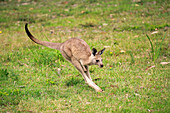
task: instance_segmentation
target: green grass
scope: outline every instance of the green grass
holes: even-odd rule
[[[169,62],[170,58],[169,49],[169,0],[136,0],[136,3],[131,0],[85,0],[81,1],[75,0],[69,0],[65,1],[59,0],[30,0],[26,1],[22,0],[0,0],[0,61],[0,112],[87,112],[91,113],[98,112],[130,112],[134,113],[139,112],[170,112],[169,91],[169,64],[165,65],[160,64],[160,62]],[[72,65],[63,58],[59,51],[40,46],[32,42],[27,36],[24,30],[25,23],[29,23],[29,28],[35,37],[41,40],[55,42],[63,42],[72,37],[78,37],[86,41],[92,49],[94,47],[100,50],[105,46],[109,46],[102,55],[103,58],[104,68],[100,68],[97,66],[91,66],[90,71],[92,78],[96,84],[105,91],[101,93],[97,93],[85,83],[82,76]],[[153,60],[154,55],[157,55],[155,59]],[[154,35],[153,31],[158,31]]]

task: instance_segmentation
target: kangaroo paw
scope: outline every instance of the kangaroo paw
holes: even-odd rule
[[[100,88],[95,90],[97,91],[95,92],[102,92],[104,91]]]

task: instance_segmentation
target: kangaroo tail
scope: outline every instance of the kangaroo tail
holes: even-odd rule
[[[27,25],[28,26],[27,22],[25,25],[25,30],[29,38],[34,42],[41,45],[54,49],[60,50],[60,48],[62,44],[63,43],[54,43],[45,41],[41,41],[37,39],[32,35],[28,29]]]

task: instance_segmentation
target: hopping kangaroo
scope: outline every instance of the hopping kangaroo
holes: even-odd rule
[[[88,66],[91,65],[99,65],[100,68],[104,67],[103,66],[102,60],[101,56],[105,49],[105,48],[98,52],[97,51],[94,47],[91,52],[89,45],[83,40],[78,38],[73,38],[69,39],[66,41],[62,43],[54,43],[45,41],[41,41],[35,38],[34,37],[30,32],[28,29],[27,24],[26,22],[25,26],[25,30],[28,36],[32,41],[36,43],[50,48],[59,50],[64,58],[73,64],[76,68],[83,76],[85,81],[89,86],[93,88],[98,92],[102,92],[102,89],[95,84],[92,80],[90,75]]]

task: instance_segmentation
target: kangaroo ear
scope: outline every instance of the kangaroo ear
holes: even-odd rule
[[[97,53],[100,55],[102,55],[105,49],[105,48],[101,50]]]
[[[95,56],[97,52],[97,51],[94,47],[92,50],[92,54]]]

